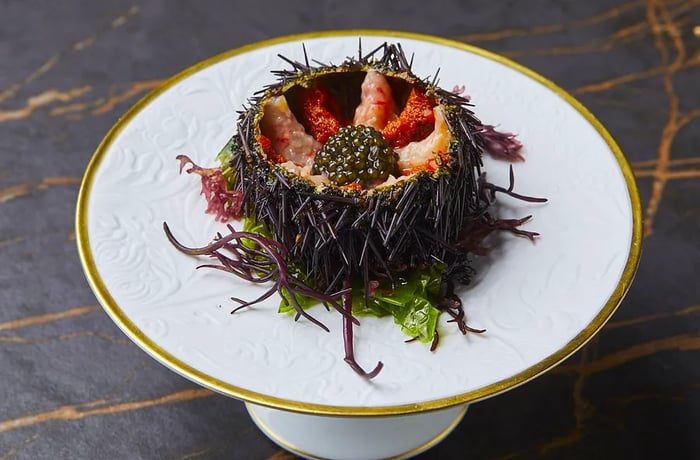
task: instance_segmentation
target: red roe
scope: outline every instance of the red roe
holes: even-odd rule
[[[302,99],[302,106],[305,125],[307,132],[313,136],[317,141],[323,144],[328,138],[336,133],[341,128],[341,123],[338,118],[333,114],[338,112],[328,91],[316,82],[312,87],[305,92]]]
[[[405,106],[398,118],[389,122],[383,130],[382,133],[389,143],[396,148],[404,147],[411,142],[423,139],[430,134],[434,127],[435,119],[433,111],[433,105],[427,96],[423,93],[413,88],[409,96]]]

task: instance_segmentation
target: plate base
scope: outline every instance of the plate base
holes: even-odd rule
[[[246,403],[246,407],[253,421],[264,434],[281,447],[299,456],[309,459],[361,460],[374,459],[408,459],[434,446],[446,437],[460,422],[468,409],[468,405],[461,405],[442,410],[403,416],[373,417],[343,417],[321,416],[290,412]]]

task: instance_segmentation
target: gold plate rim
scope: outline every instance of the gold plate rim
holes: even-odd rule
[[[285,410],[318,415],[345,416],[385,416],[407,414],[441,409],[464,403],[471,403],[491,397],[525,383],[549,370],[573,354],[589,341],[607,322],[619,305],[630,287],[640,259],[642,244],[642,208],[638,190],[630,164],[611,135],[590,111],[566,91],[548,79],[532,70],[505,57],[472,45],[444,38],[411,32],[371,29],[346,29],[287,35],[254,43],[227,51],[193,65],[170,78],[142,98],[117,120],[98,146],[87,165],[79,191],[76,210],[76,240],[79,256],[88,282],[104,309],[112,319],[133,342],[160,362],[181,375],[211,390],[255,404]],[[212,377],[188,365],[161,348],[144,334],[117,305],[100,276],[91,249],[87,230],[88,204],[96,171],[113,141],[130,120],[158,96],[177,83],[202,69],[237,55],[276,44],[314,38],[363,36],[361,35],[412,39],[460,49],[500,63],[540,83],[555,93],[570,105],[588,121],[605,141],[617,161],[626,182],[632,209],[632,236],[627,261],[618,284],[604,306],[587,326],[564,346],[536,364],[508,378],[462,394],[409,404],[369,407],[337,406],[317,404],[284,399],[247,390]]]

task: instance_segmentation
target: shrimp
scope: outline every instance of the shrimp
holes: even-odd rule
[[[432,160],[434,161],[435,155],[441,155],[447,153],[452,137],[441,106],[436,106],[433,110],[435,121],[435,125],[433,130],[424,140],[411,142],[404,147],[396,149],[399,157],[398,162],[399,169],[404,173],[410,173],[418,169],[422,169]]]
[[[311,164],[302,167],[298,165],[291,161],[287,161],[282,163],[279,163],[279,165],[287,170],[292,173],[297,175],[308,179],[317,185],[330,183],[329,179],[323,175],[316,175],[312,174],[313,169]]]
[[[264,113],[261,123],[261,131],[270,141],[271,157],[290,161],[299,166],[304,167],[312,164],[315,155],[322,145],[310,135],[306,133],[303,127],[297,120],[291,111],[284,96],[278,96],[270,99],[264,106]]]
[[[362,125],[369,126],[380,131],[385,127],[387,123],[397,117],[397,110],[388,81],[382,74],[374,70],[369,70],[366,75],[361,86],[361,101],[355,111],[353,122],[354,125]]]

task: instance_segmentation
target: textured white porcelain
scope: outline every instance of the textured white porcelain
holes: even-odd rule
[[[628,257],[632,231],[632,211],[627,187],[617,162],[603,138],[574,108],[545,86],[500,63],[463,50],[414,39],[372,36],[362,37],[364,50],[386,41],[400,41],[408,54],[415,53],[415,74],[430,76],[439,68],[442,87],[465,85],[480,119],[519,134],[527,162],[515,164],[516,192],[550,198],[546,205],[534,205],[499,196],[499,217],[535,216],[525,227],[543,235],[536,243],[508,235],[486,261],[478,261],[479,274],[475,284],[461,292],[470,326],[487,329],[486,334],[462,336],[443,316],[439,326],[441,341],[436,353],[419,343],[404,344],[405,337],[391,319],[364,318],[355,333],[356,357],[368,369],[381,359],[386,367],[371,383],[359,377],[343,362],[342,317],[319,307],[309,311],[332,330],[328,334],[306,321],[277,314],[277,298],[231,316],[231,296],[254,299],[261,289],[220,272],[194,269],[202,260],[178,253],[165,239],[161,225],[166,220],[177,238],[186,245],[204,245],[223,226],[205,213],[197,176],[178,175],[177,154],[187,154],[203,166],[215,165],[214,157],[233,132],[236,113],[251,94],[273,80],[269,70],[287,67],[276,55],[304,59],[300,39],[246,52],[205,68],[156,97],[115,137],[98,168],[88,200],[87,230],[99,277],[122,311],[146,337],[179,360],[209,376],[239,388],[291,401],[334,406],[383,406],[418,403],[462,394],[510,377],[555,353],[587,326],[609,298],[619,280]],[[356,36],[303,39],[311,58],[336,63],[357,52]],[[484,159],[490,182],[508,185],[508,163]]]

